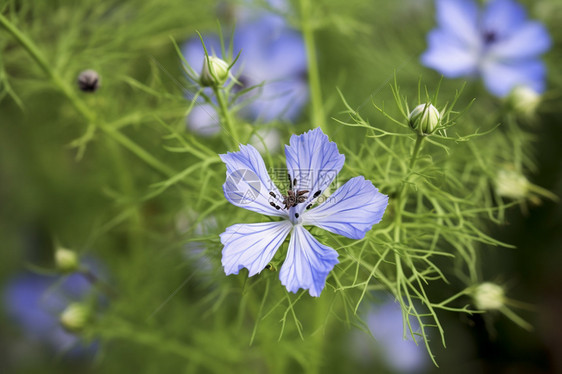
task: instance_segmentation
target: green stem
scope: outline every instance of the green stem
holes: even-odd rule
[[[74,91],[50,66],[35,44],[8,20],[4,15],[0,14],[0,23],[22,46],[30,55],[52,81],[55,85],[67,98],[74,107],[88,122],[93,123],[105,133],[155,169],[165,175],[172,176],[176,174],[174,170],[155,158],[131,140],[117,130],[105,124],[97,122],[95,112],[91,111],[85,103],[76,95]]]
[[[418,158],[420,152],[422,148],[423,141],[425,137],[421,135],[417,135],[416,141],[413,150],[408,167],[407,174],[398,191],[395,206],[395,215],[394,238],[395,243],[400,241],[400,234],[402,219],[401,213],[405,205],[406,201],[406,196],[404,196],[405,188],[412,171]]]
[[[226,126],[232,141],[233,146],[236,147],[240,142],[240,138],[236,127],[233,121],[231,116],[225,99],[221,90],[217,87],[213,86],[213,90],[218,102],[223,122]]]
[[[311,11],[310,0],[300,0],[301,20],[301,28],[305,44],[308,67],[308,76],[311,95],[312,108],[311,109],[311,116],[313,124],[321,128],[325,132],[327,132],[327,126],[325,117],[319,73],[317,59],[313,27],[312,27],[310,15]]]

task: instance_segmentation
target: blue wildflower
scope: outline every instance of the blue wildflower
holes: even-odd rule
[[[233,51],[242,51],[239,59],[231,71],[243,87],[235,86],[236,89],[244,89],[254,86],[261,86],[243,95],[239,100],[244,100],[245,103],[239,114],[249,120],[266,123],[276,120],[294,122],[301,112],[308,99],[308,88],[306,76],[306,55],[302,38],[299,33],[291,29],[286,25],[280,26],[280,18],[272,15],[264,15],[259,18],[239,25],[233,38]],[[218,121],[219,117],[212,105],[202,104],[205,109],[191,112],[187,119],[188,125],[192,130],[208,136],[219,131]],[[193,38],[184,45],[182,52],[187,62],[196,70],[203,66],[204,52],[199,38]],[[212,35],[205,37],[205,43],[209,54],[222,58],[219,38]]]
[[[504,97],[513,89],[519,86],[528,87],[541,94],[545,88],[545,78],[546,68],[539,56],[550,48],[551,42],[548,32],[540,22],[528,21],[524,7],[512,0],[490,0],[481,12],[474,0],[436,0],[438,28],[430,32],[428,36],[429,49],[421,56],[422,64],[438,71],[447,77],[453,78],[467,76],[482,76],[486,87],[494,95]]]
[[[227,168],[227,180],[223,186],[224,194],[228,201],[237,206],[269,216],[280,217],[281,221],[247,224],[236,224],[227,228],[220,236],[223,245],[222,264],[227,275],[236,274],[243,268],[247,268],[250,276],[260,273],[272,259],[287,236],[291,233],[287,256],[280,270],[280,281],[289,291],[296,293],[299,288],[308,289],[311,296],[319,296],[324,287],[328,274],[338,262],[338,252],[318,242],[304,226],[312,225],[352,239],[362,239],[372,226],[381,220],[389,198],[378,191],[372,183],[361,176],[353,178],[338,189],[325,201],[323,195],[343,166],[346,157],[339,153],[336,145],[318,128],[298,136],[293,135],[285,149],[287,164],[287,195],[282,194],[272,181],[266,169],[263,159],[252,145],[240,145],[240,151],[219,155]]]
[[[4,290],[4,304],[7,314],[21,329],[27,339],[40,342],[46,346],[58,352],[65,352],[71,355],[81,356],[95,352],[97,344],[81,345],[80,337],[63,328],[59,320],[60,316],[71,303],[82,300],[92,291],[92,285],[82,273],[74,273],[62,278],[25,272],[11,279]]]

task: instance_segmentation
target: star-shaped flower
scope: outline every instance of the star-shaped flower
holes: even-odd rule
[[[438,28],[428,34],[429,49],[421,56],[422,64],[438,71],[447,77],[452,78],[467,76],[482,76],[486,87],[491,93],[499,97],[507,96],[516,86],[528,87],[539,93],[544,92],[546,67],[539,57],[550,48],[551,42],[548,32],[540,22],[528,21],[524,7],[512,0],[490,0],[481,12],[474,0],[436,0]]]
[[[288,235],[291,234],[286,258],[280,270],[280,282],[291,292],[296,293],[299,288],[308,289],[311,296],[319,296],[324,287],[328,274],[338,262],[338,253],[333,249],[318,242],[305,227],[312,225],[352,239],[362,239],[372,226],[381,220],[389,198],[378,191],[372,183],[361,176],[353,178],[338,189],[324,201],[323,195],[343,166],[346,157],[339,153],[336,145],[318,128],[298,136],[294,134],[285,150],[287,165],[287,191],[284,195],[273,183],[266,169],[263,159],[257,150],[250,145],[240,145],[240,151],[220,155],[227,168],[227,179],[223,187],[225,198],[234,205],[269,216],[279,217],[283,220],[265,223],[236,224],[229,227],[220,236],[223,245],[222,264],[227,275],[236,274],[243,268],[247,268],[250,276],[260,273],[269,263]]]

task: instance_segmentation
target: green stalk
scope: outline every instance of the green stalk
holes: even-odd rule
[[[235,126],[231,116],[225,99],[219,87],[213,86],[213,90],[218,102],[223,122],[226,126],[228,131],[230,134],[233,145],[235,149],[240,142],[240,138],[236,126]]]
[[[311,109],[311,118],[314,125],[321,128],[325,132],[327,132],[327,127],[323,104],[321,87],[317,59],[314,35],[314,31],[311,22],[311,7],[310,0],[300,0],[301,20],[301,31],[302,31],[305,44],[308,68],[308,76],[311,95],[312,108]]]
[[[91,111],[85,103],[76,95],[74,91],[50,66],[35,44],[6,18],[4,15],[0,14],[0,23],[20,44],[29,54],[52,81],[57,88],[63,93],[74,107],[88,122],[93,123],[107,135],[133,153],[138,157],[156,170],[167,176],[172,176],[176,174],[175,171],[160,161],[117,130],[103,123],[97,122],[95,112]]]

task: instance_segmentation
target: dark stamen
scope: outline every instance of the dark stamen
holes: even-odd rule
[[[313,198],[314,198],[318,197],[321,193],[321,190],[319,190],[315,192],[313,196]]]
[[[297,180],[295,177],[293,180],[293,185],[295,188],[297,184]]]
[[[275,208],[276,206],[277,205],[273,202],[269,202],[271,206]]]
[[[307,190],[301,190],[303,191],[299,191],[297,192],[298,196],[300,196],[305,195],[303,194],[310,192]]]
[[[275,205],[276,210],[280,210],[280,206],[279,205]]]
[[[276,197],[275,193],[271,192],[269,192],[269,195],[273,197],[273,198],[277,198]]]
[[[306,208],[307,210],[311,208],[312,206],[312,204],[309,204]]]
[[[298,218],[299,218],[299,214],[297,213],[295,213],[295,217]]]
[[[290,174],[287,174],[289,182],[289,189],[292,189],[293,188],[292,181]]]

